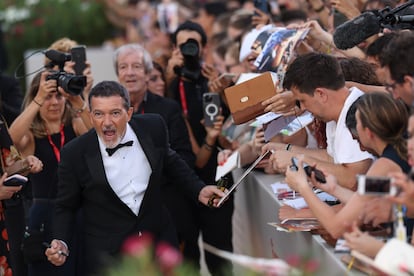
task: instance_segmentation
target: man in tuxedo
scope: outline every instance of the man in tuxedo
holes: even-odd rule
[[[207,205],[209,198],[215,195],[219,198],[225,195],[215,186],[206,186],[169,145],[167,130],[163,119],[157,114],[132,115],[134,110],[130,105],[128,91],[120,84],[113,81],[105,81],[96,85],[89,94],[90,116],[94,129],[68,143],[62,150],[58,173],[59,178],[54,227],[54,239],[51,243],[51,247],[45,251],[50,262],[56,265],[62,265],[69,257],[69,249],[65,243],[70,239],[76,212],[81,207],[84,221],[85,273],[95,273],[104,266],[103,258],[117,254],[123,242],[128,236],[145,232],[151,233],[157,241],[163,240],[173,245],[178,246],[176,234],[168,212],[162,203],[161,188],[165,176],[176,179],[174,185],[192,199]]]

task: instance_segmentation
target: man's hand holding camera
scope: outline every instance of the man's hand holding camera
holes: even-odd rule
[[[174,69],[174,68],[178,67],[182,67],[184,63],[184,59],[179,48],[177,48],[173,50],[171,54],[171,58],[168,61],[168,62],[166,70],[166,79],[167,85],[171,83],[171,82],[176,76]]]

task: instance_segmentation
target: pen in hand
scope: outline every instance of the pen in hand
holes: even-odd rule
[[[68,257],[69,255],[61,250],[59,250],[56,252],[60,255],[64,255],[62,256]],[[47,248],[51,248],[51,244],[47,243],[48,242],[43,242],[43,245]]]

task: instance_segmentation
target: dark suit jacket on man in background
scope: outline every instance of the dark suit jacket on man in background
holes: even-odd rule
[[[117,255],[124,240],[130,235],[145,232],[151,232],[156,240],[163,240],[177,246],[177,239],[174,226],[167,210],[162,202],[161,189],[163,176],[177,180],[173,183],[193,200],[197,201],[200,190],[204,187],[204,183],[200,180],[176,152],[169,147],[167,131],[164,121],[158,114],[146,114],[142,115],[134,115],[129,123],[135,132],[140,143],[151,166],[152,173],[137,217],[117,196],[107,181],[105,173],[97,135],[94,129],[68,143],[61,152],[61,160],[58,171],[59,180],[56,207],[56,218],[54,222],[54,237],[67,242],[72,234],[76,211],[81,207],[84,221],[85,259],[86,271],[90,272],[102,268],[104,264],[99,262],[101,255]]]
[[[189,139],[188,130],[185,124],[181,109],[178,104],[173,99],[165,98],[147,91],[144,99],[137,111],[136,114],[149,113],[155,113],[161,115],[167,126],[170,145],[172,149],[178,153],[191,168],[194,168],[195,157],[192,151],[191,144]]]

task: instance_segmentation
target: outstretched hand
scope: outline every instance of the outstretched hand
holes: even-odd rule
[[[215,198],[212,203],[212,207],[219,207],[217,205],[221,198],[225,196],[225,193],[219,189],[214,185],[207,185],[200,191],[198,199],[200,202],[207,206],[209,206],[209,204],[208,203],[211,197],[215,196]]]

